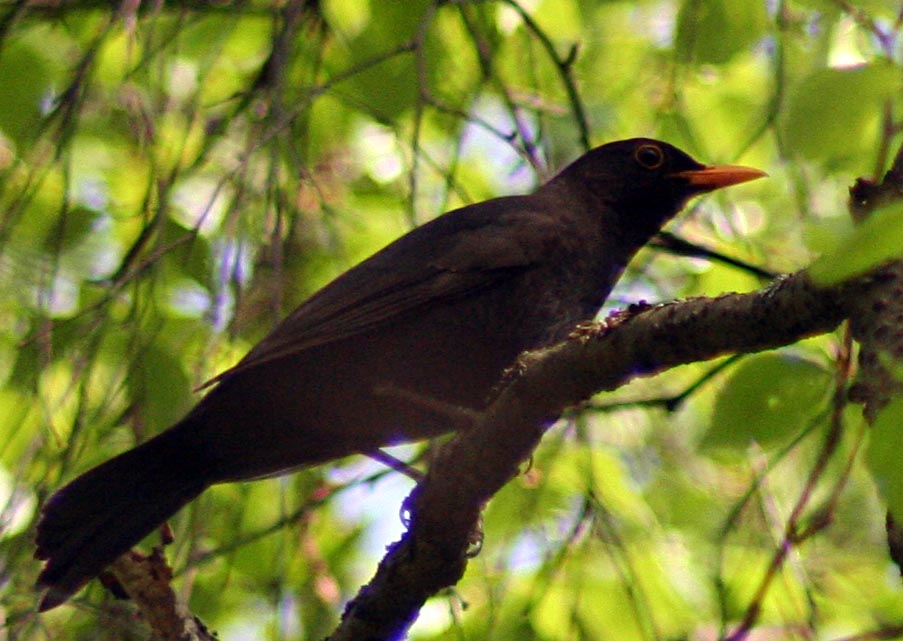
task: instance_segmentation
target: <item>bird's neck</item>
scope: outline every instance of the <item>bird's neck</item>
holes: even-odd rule
[[[670,218],[667,207],[648,202],[640,202],[629,204],[615,202],[604,189],[592,189],[593,186],[572,181],[568,182],[564,176],[560,176],[541,187],[536,194],[554,205],[548,207],[558,218],[583,234],[588,242],[606,263],[616,262],[626,265],[636,252],[654,236]]]
[[[585,185],[568,184],[556,179],[545,185],[536,193],[549,204],[548,210],[555,212],[556,218],[564,224],[559,227],[570,237],[562,241],[571,243],[572,268],[579,272],[572,275],[576,279],[585,280],[581,305],[590,317],[601,307],[631,259],[659,230],[670,217],[667,213],[659,214],[656,207],[647,203],[638,203],[629,207],[614,202],[601,190],[594,190]]]

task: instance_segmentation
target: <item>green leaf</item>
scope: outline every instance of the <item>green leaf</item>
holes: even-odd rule
[[[785,440],[801,429],[817,412],[830,387],[831,375],[816,364],[800,358],[784,355],[768,354],[748,358],[737,367],[717,398],[710,428],[703,442],[704,447],[719,447],[746,448],[752,439],[765,446],[773,445]]]
[[[887,502],[888,508],[898,522],[903,521],[903,467],[900,462],[903,451],[903,397],[896,397],[879,414],[870,431],[866,457],[866,461],[882,494]]]
[[[381,57],[407,43],[415,37],[429,3],[424,0],[417,0],[402,3],[372,3],[370,7],[371,15],[367,28],[349,46],[357,65],[361,68],[346,82],[340,83],[337,88],[343,96],[347,94],[352,102],[365,105],[377,121],[392,120],[415,104],[417,97],[417,70],[413,53],[399,52],[372,66],[369,62]]]
[[[15,361],[7,380],[10,386],[15,389],[25,391],[35,389],[42,371],[50,366],[60,358],[66,358],[73,346],[83,343],[90,330],[82,318],[52,324],[53,331],[44,336],[44,332],[50,320],[48,317],[35,315],[30,319],[29,330],[24,339],[18,342],[15,354]],[[51,339],[49,343],[45,342],[47,338]]]
[[[41,117],[41,101],[53,82],[53,66],[49,63],[47,50],[41,47],[34,31],[27,37],[4,46],[0,54],[0,130],[20,144],[24,144],[31,140],[38,128]]]
[[[180,418],[193,400],[190,393],[190,383],[180,359],[170,351],[155,345],[150,345],[144,349],[132,365],[128,378],[128,384],[132,398],[137,405],[146,422],[153,428],[153,432],[160,431]]]
[[[814,282],[821,286],[829,286],[865,272],[890,259],[903,256],[903,203],[893,203],[875,211],[870,217],[861,224],[849,231],[845,238],[837,242],[836,248],[828,252],[815,261],[810,269],[810,274]]]
[[[804,78],[792,92],[786,113],[778,125],[787,148],[801,157],[828,165],[842,163],[861,170],[861,162],[852,162],[867,156],[877,143],[881,115],[885,110],[885,102],[900,91],[900,69],[885,62],[852,67],[820,69]]]
[[[767,19],[765,4],[756,0],[715,0],[711,1],[687,0],[682,4],[678,18],[677,33],[675,46],[679,57],[686,61],[701,63],[721,64],[727,62],[737,54],[748,50],[762,36]]]
[[[202,285],[206,286],[210,284],[212,259],[212,249],[208,240],[201,235],[170,218],[165,221],[160,240],[160,245],[167,248],[163,263],[167,269],[174,270],[170,273],[190,277]]]
[[[58,223],[45,240],[45,247],[51,251],[64,251],[72,248],[81,242],[93,229],[100,215],[97,211],[81,206],[76,206],[70,210],[63,212],[57,222]]]

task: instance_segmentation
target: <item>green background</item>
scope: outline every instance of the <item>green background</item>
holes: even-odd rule
[[[163,429],[192,406],[197,386],[241,357],[280,317],[330,279],[415,225],[459,205],[530,189],[592,145],[633,136],[661,137],[708,163],[740,162],[766,169],[771,177],[696,201],[668,230],[775,272],[797,271],[813,263],[820,282],[834,282],[903,253],[903,209],[891,207],[855,230],[846,211],[846,190],[856,176],[875,177],[895,153],[901,121],[900,4],[888,1],[776,0],[601,2],[567,0],[455,3],[322,0],[293,15],[295,5],[161,2],[109,10],[89,2],[0,3],[0,577],[0,638],[30,639],[146,639],[142,624],[95,583],[69,604],[37,616],[32,534],[39,504],[65,480]],[[454,591],[429,601],[411,632],[411,639],[714,639],[732,629],[751,609],[760,608],[756,639],[833,639],[872,633],[890,639],[903,625],[903,590],[883,540],[885,499],[900,504],[901,407],[895,403],[868,436],[857,406],[842,408],[842,441],[823,474],[808,482],[829,424],[841,334],[734,361],[707,377],[713,363],[687,366],[599,398],[549,431],[528,472],[513,481],[487,506],[484,547]],[[169,549],[179,593],[222,639],[316,639],[331,632],[340,612],[402,529],[398,510],[411,482],[357,458],[278,479],[213,488],[171,520],[177,541]],[[609,305],[756,289],[765,283],[737,268],[646,249],[627,272]],[[832,520],[791,551],[772,581],[762,584],[798,503],[800,529]],[[424,446],[410,446],[395,454],[413,456]],[[680,404],[668,401],[692,387]]]

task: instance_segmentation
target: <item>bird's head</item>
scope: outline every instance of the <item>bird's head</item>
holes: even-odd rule
[[[567,167],[555,180],[576,181],[584,193],[589,192],[590,200],[617,214],[620,229],[649,237],[682,208],[690,198],[696,195],[766,176],[765,172],[749,167],[735,165],[707,166],[700,163],[684,152],[667,143],[647,138],[637,138],[605,144],[592,150]]]

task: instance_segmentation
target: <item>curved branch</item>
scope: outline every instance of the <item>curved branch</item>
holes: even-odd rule
[[[818,290],[803,272],[776,281],[759,292],[693,299],[646,308],[632,308],[606,321],[580,327],[568,341],[521,357],[517,373],[471,430],[460,433],[440,449],[427,476],[406,500],[411,516],[410,527],[401,540],[391,546],[370,583],[349,604],[331,641],[369,639],[397,639],[403,637],[425,601],[463,576],[482,506],[512,477],[562,411],[600,391],[615,389],[638,376],[651,375],[675,366],[714,358],[730,352],[754,352],[770,349],[833,330],[845,318],[846,289]]]

